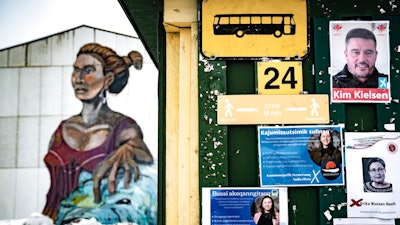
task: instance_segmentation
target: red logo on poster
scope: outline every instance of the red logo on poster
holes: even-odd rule
[[[389,153],[393,153],[397,152],[398,148],[396,144],[394,143],[389,143],[387,147],[387,148],[389,152]]]
[[[333,28],[334,31],[338,32],[342,29],[342,25],[338,24],[334,24],[332,28]]]
[[[377,30],[382,33],[383,32],[384,32],[387,28],[386,24],[381,24],[377,26]]]

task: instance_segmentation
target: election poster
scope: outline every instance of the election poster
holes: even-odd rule
[[[337,185],[344,185],[342,130],[342,126],[338,125],[322,125],[320,126],[258,126],[258,138],[260,181],[261,186],[265,187],[270,186],[314,186]]]
[[[348,217],[372,217],[385,219],[400,218],[400,179],[398,167],[400,160],[400,153],[399,149],[400,143],[400,132],[345,132],[346,145],[345,149],[346,163],[347,202],[348,206]]]
[[[377,21],[330,21],[329,27],[330,43],[330,53],[331,97],[331,102],[337,102],[382,103],[389,103],[391,99],[390,84],[390,62],[389,21],[381,20]]]
[[[227,224],[234,225],[274,224],[288,225],[288,199],[287,188],[284,187],[280,188],[241,188],[226,187],[222,188],[202,188],[202,225],[225,225]]]

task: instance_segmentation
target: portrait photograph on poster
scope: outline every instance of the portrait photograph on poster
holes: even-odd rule
[[[383,103],[387,103],[391,101],[390,84],[390,64],[389,21],[330,21],[329,27],[330,51],[331,98],[331,102]]]
[[[258,133],[259,162],[260,168],[260,184],[265,187],[270,186],[312,186],[335,185],[344,185],[343,162],[342,126],[338,125],[322,125],[311,126],[308,125],[304,126],[258,126]]]
[[[253,225],[257,224],[262,225],[288,225],[288,199],[287,188],[266,188],[225,187],[221,188],[202,188],[202,225],[221,225],[225,224],[236,225]]]
[[[400,217],[400,179],[398,175],[398,163],[400,160],[400,154],[399,150],[400,142],[400,132],[345,132],[346,145],[345,149],[346,171],[348,217],[373,217],[385,219],[394,219]]]

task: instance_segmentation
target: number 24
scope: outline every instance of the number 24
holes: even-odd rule
[[[272,84],[279,78],[279,72],[276,68],[272,67],[269,67],[264,71],[264,75],[268,75],[266,76],[272,75],[272,78],[266,83],[264,88],[267,89],[279,89],[280,87],[280,85],[276,85]],[[281,82],[283,84],[289,84],[291,85],[291,89],[295,89],[295,85],[298,83],[296,79],[295,78],[295,72],[294,67],[289,67],[282,79]]]

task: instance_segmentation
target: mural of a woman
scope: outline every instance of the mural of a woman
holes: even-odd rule
[[[96,43],[88,43],[81,47],[74,62],[71,80],[75,95],[82,103],[82,109],[80,113],[62,121],[54,133],[50,142],[49,150],[44,159],[50,174],[51,182],[43,214],[49,216],[58,224],[65,223],[66,217],[70,220],[100,215],[104,217],[105,213],[89,213],[90,209],[95,209],[99,212],[99,208],[105,205],[109,208],[113,208],[114,202],[110,205],[105,196],[114,194],[118,192],[117,188],[122,174],[124,188],[128,189],[131,184],[132,171],[134,184],[146,179],[146,174],[140,174],[138,164],[153,164],[154,159],[143,139],[143,134],[139,125],[131,118],[120,113],[114,111],[107,106],[106,92],[115,93],[120,93],[127,83],[129,75],[129,67],[133,65],[137,69],[142,69],[142,56],[139,52],[133,51],[126,56],[121,57],[116,52],[109,48]],[[75,210],[73,214],[61,209],[60,205],[67,205]],[[130,202],[128,197],[114,201],[115,205]],[[135,222],[134,215],[127,215],[127,222]],[[118,222],[109,216],[103,219],[113,223]],[[76,194],[86,190],[88,193]],[[115,216],[116,219],[122,216]],[[59,214],[63,214],[61,219]],[[139,186],[135,188],[143,188]]]

